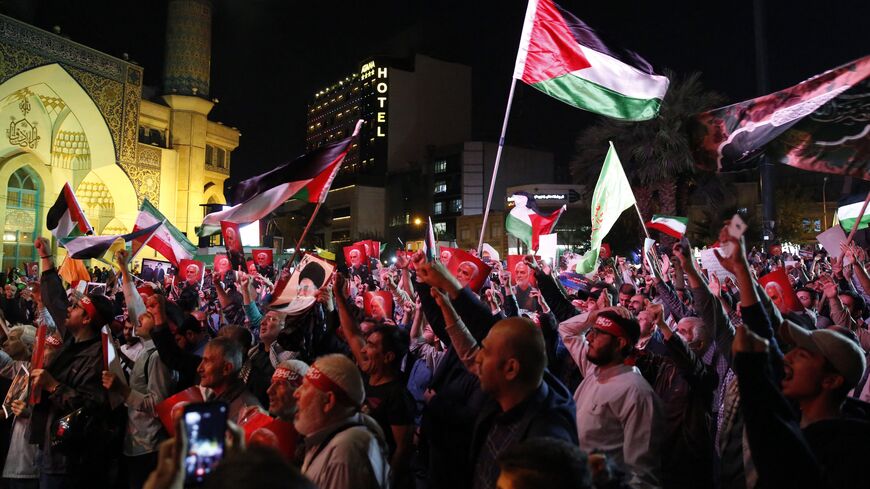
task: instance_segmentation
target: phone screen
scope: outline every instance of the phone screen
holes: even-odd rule
[[[223,457],[225,449],[225,435],[227,427],[227,404],[222,402],[207,402],[187,405],[184,411],[184,425],[188,440],[188,451],[184,461],[185,473],[185,486],[196,486],[202,484],[206,477],[212,472]]]

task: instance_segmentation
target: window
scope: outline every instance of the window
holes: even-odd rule
[[[333,209],[332,214],[332,219],[342,218],[346,218],[351,217],[351,210],[349,206],[343,206],[345,207],[340,207]]]
[[[450,200],[448,206],[449,212],[454,213],[461,213],[462,211],[462,200],[460,199],[452,199],[454,200]]]
[[[408,225],[410,222],[410,213],[405,213],[405,214],[393,216],[390,222],[390,226],[394,227],[404,225]]]
[[[214,166],[215,153],[215,149],[214,147],[210,145],[206,145],[205,156],[205,164],[207,165]]]
[[[3,234],[3,268],[17,267],[22,268],[26,262],[36,261],[36,253],[33,242],[40,225],[39,218],[41,211],[39,204],[39,194],[41,190],[41,184],[35,174],[25,167],[18,170],[10,176],[8,183],[6,210],[6,221]]]
[[[437,235],[441,235],[447,232],[447,223],[445,222],[438,222],[433,224],[433,229],[435,234]]]
[[[434,188],[434,194],[443,193],[447,191],[447,185],[446,181],[437,181]]]
[[[331,243],[341,243],[350,241],[350,231],[346,229],[342,230],[333,230],[331,238]]]
[[[437,160],[434,165],[434,172],[437,173],[445,173],[447,170],[447,161],[444,159],[440,159],[442,160]]]
[[[435,202],[434,207],[434,213],[435,215],[439,215],[443,214],[444,210],[444,203],[442,202]]]
[[[226,152],[223,148],[217,148],[215,158],[215,165],[219,168],[226,168],[225,164],[225,160]]]
[[[814,222],[814,231],[817,232],[821,232],[821,220],[819,219],[815,219]]]

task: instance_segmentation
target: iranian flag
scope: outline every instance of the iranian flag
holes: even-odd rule
[[[168,221],[164,215],[146,199],[144,199],[134,226],[134,232],[162,223],[164,225],[156,230],[149,240],[145,235],[133,241],[133,251],[134,256],[142,246],[146,244],[170,261],[174,266],[178,266],[181,260],[193,258],[197,248],[184,234]]]
[[[49,210],[47,215],[46,222],[47,227],[52,234],[59,240],[69,237],[71,235],[85,235],[93,230],[78,202],[70,184],[66,181],[56,201]]]
[[[650,64],[635,53],[617,48],[611,44],[605,44],[593,29],[550,0],[529,0],[515,67],[514,77],[539,90],[570,105],[595,113],[617,119],[632,121],[648,120],[656,117],[669,84],[667,77],[655,74]]]
[[[688,218],[682,217],[662,215],[653,215],[652,220],[644,224],[649,229],[656,230],[675,238],[680,239],[685,234],[688,223]]]
[[[559,218],[566,209],[564,205],[552,213],[546,214],[539,209],[533,196],[525,192],[517,192],[508,199],[513,201],[515,205],[506,218],[505,228],[508,232],[523,242],[533,251],[537,251],[539,247],[539,236],[553,233]]]
[[[301,200],[313,203],[321,203],[325,201],[330,187],[346,155],[356,140],[363,121],[359,120],[351,136],[324,146],[302,156],[291,162],[280,165],[270,171],[239,183],[235,189],[234,200],[237,204],[228,209],[206,215],[198,234],[202,236],[207,236],[221,231],[220,221],[225,221],[243,224],[248,224],[264,217],[289,199]]]
[[[850,232],[858,221],[858,230],[870,227],[870,206],[862,217],[861,212],[864,202],[867,197],[867,193],[859,193],[850,195],[839,200],[836,217],[839,224],[845,231]]]

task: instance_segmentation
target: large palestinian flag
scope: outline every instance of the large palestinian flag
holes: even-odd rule
[[[237,184],[234,194],[235,206],[225,210],[207,214],[198,233],[201,237],[221,232],[221,221],[248,224],[264,217],[289,199],[295,199],[310,202],[324,202],[330,186],[352,144],[357,138],[362,121],[357,123],[354,133],[349,137],[324,146],[302,156],[291,162],[280,165],[270,171]]]
[[[551,96],[576,107],[616,119],[638,121],[651,119],[656,116],[669,84],[667,77],[655,74],[650,64],[634,52],[616,48],[613,44],[605,44],[594,30],[550,0],[530,0],[527,11],[516,62],[514,77]]]
[[[870,55],[811,78],[790,88],[697,115],[690,126],[696,164],[703,169],[714,171],[737,171],[757,166],[757,158],[763,151],[771,160],[806,170],[852,176],[866,180],[870,178]]]

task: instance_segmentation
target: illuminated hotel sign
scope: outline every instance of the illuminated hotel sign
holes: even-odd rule
[[[375,123],[375,137],[386,137],[387,117],[388,67],[377,67],[373,60],[362,65],[360,72],[360,78],[363,82],[372,78],[372,84],[375,89],[376,104]]]

